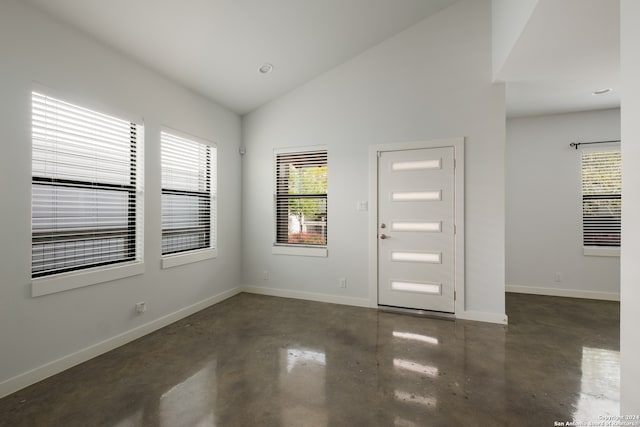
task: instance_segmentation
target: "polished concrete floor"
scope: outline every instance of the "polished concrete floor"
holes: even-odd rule
[[[598,416],[617,413],[619,394],[619,307],[618,303],[513,294],[507,294],[508,327],[476,322],[439,320],[386,313],[368,309],[245,294],[241,294],[129,344],[0,400],[0,426],[23,426],[314,426],[553,426],[555,421],[598,421]]]

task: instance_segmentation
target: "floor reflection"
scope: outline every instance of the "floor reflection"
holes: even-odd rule
[[[216,364],[215,360],[207,363],[204,367],[184,381],[174,386],[161,395],[159,412],[160,426],[165,427],[173,427],[181,425],[196,426],[216,426],[214,412],[217,391],[216,378]]]
[[[396,427],[420,427],[419,425],[411,421],[405,419],[397,415],[394,419],[393,425]]]
[[[316,351],[295,349],[280,350],[286,353],[287,367],[286,371],[289,373],[299,364],[306,367],[308,364],[322,366],[326,366],[326,360],[325,353]]]
[[[280,349],[280,368],[279,385],[283,426],[312,426],[322,427],[328,425],[328,415],[326,405],[325,372],[326,360],[325,353],[321,351],[295,348]]]
[[[440,342],[437,338],[429,336],[414,333],[395,331],[393,331],[393,337],[397,338],[401,338],[411,340],[418,341],[430,344],[436,345]]]
[[[143,409],[139,409],[134,413],[130,415],[113,425],[113,427],[135,427],[143,425],[144,413]]]
[[[457,348],[461,342],[456,338],[459,333],[455,322],[384,313],[380,313],[377,318],[379,350],[379,395],[388,396],[388,400],[380,405],[384,407],[384,412],[378,415],[378,425],[411,426],[440,425],[439,413],[446,408],[450,399],[450,383],[459,376],[462,359],[454,354],[453,348]]]
[[[433,377],[438,377],[438,368],[433,366],[424,365],[416,362],[403,359],[394,359],[393,364],[395,368],[416,373]]]
[[[476,322],[439,320],[381,312],[376,310],[241,294],[134,342],[0,400],[0,426],[103,426],[108,427],[161,426],[407,426],[544,426],[567,420],[597,421],[601,415],[617,415],[619,396],[619,309],[617,303],[519,295],[507,295],[508,327]]]
[[[597,421],[599,416],[610,415],[619,415],[620,379],[620,352],[616,351],[586,347],[582,347],[582,370],[579,399],[573,415],[573,420],[592,421]]]
[[[394,394],[397,401],[404,403],[412,403],[419,404],[424,406],[431,407],[435,406],[437,402],[436,398],[429,396],[416,395],[415,393],[411,393],[404,391],[400,390],[396,390]]]

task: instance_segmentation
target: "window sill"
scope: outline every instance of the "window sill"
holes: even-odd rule
[[[272,254],[281,255],[299,256],[316,257],[328,257],[328,251],[326,247],[319,247],[297,246],[277,245],[272,246]]]
[[[162,258],[162,269],[166,269],[178,266],[197,262],[209,259],[217,258],[217,249],[206,249],[187,253],[173,255],[169,255]]]
[[[620,257],[620,247],[583,247],[585,257],[586,256],[594,256],[615,257]]]
[[[80,271],[60,274],[53,276],[32,279],[31,284],[31,291],[32,297],[36,297],[74,289],[111,281],[142,274],[145,272],[145,266],[143,262],[137,262],[108,267],[109,268],[101,267]]]

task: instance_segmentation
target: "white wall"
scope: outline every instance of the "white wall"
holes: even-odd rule
[[[0,328],[0,396],[105,349],[112,343],[120,343],[135,336],[135,328],[196,304],[211,302],[211,298],[233,289],[240,281],[240,159],[238,153],[241,135],[240,117],[174,84],[15,0],[3,0],[0,5],[0,144],[2,151],[0,158]],[[71,101],[84,106],[144,118],[146,142],[145,245],[146,274],[37,298],[30,297],[30,192],[31,188],[30,93],[34,81],[51,88]],[[219,143],[219,258],[165,270],[160,269],[161,247],[159,145],[160,125],[168,126]],[[142,300],[148,301],[148,313],[136,317],[133,313],[134,303]],[[82,351],[106,340],[113,340],[104,345]]]
[[[263,292],[367,305],[370,300],[368,280],[368,213],[356,210],[356,202],[368,198],[368,147],[373,144],[400,142],[462,136],[466,137],[466,310],[488,314],[490,318],[504,317],[504,87],[491,84],[491,0],[469,0],[457,3],[243,118],[243,136],[247,151],[243,163],[243,235],[244,283]],[[329,152],[328,258],[272,255],[273,229],[273,148],[327,144]],[[347,289],[339,289],[338,277],[347,277]],[[263,280],[263,271],[270,271],[269,280]]]
[[[640,81],[640,51],[637,44],[640,39],[640,3],[636,0],[621,0],[621,78],[623,90],[621,107],[622,122],[623,193],[622,230],[623,235],[621,261],[621,412],[625,414],[640,414],[640,335],[637,330],[640,323],[640,220]]]
[[[495,79],[499,78],[500,72],[523,31],[539,0],[492,0],[492,22],[493,20],[492,45],[493,75]]]
[[[506,279],[508,290],[582,297],[619,299],[620,266],[619,257],[604,257],[584,256],[582,246],[581,149],[576,150],[568,145],[572,141],[595,141],[620,139],[620,109],[606,110],[513,119],[507,120],[506,169]],[[560,272],[563,280],[557,283],[555,275]]]

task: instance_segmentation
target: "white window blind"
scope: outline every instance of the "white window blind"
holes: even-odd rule
[[[174,135],[166,132],[161,132],[162,157],[162,254],[165,255],[216,247],[216,177],[217,151],[215,146]]]
[[[582,155],[583,232],[584,246],[611,247],[619,247],[621,239],[621,153],[619,149],[610,151],[584,151]]]
[[[326,246],[327,242],[327,150],[322,150],[276,153],[276,181],[275,185],[276,233],[276,244]]]
[[[65,102],[37,92],[32,92],[32,277],[40,277],[70,271],[123,262],[141,260],[141,247],[142,189],[141,136],[142,126]]]

